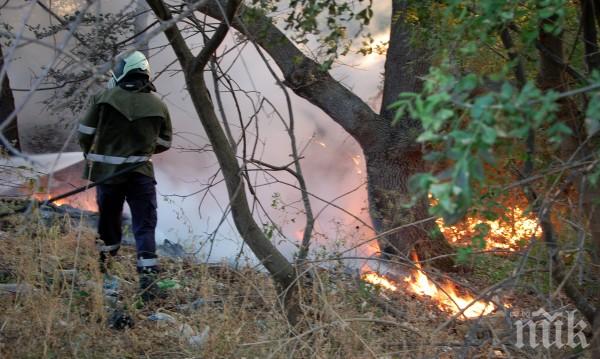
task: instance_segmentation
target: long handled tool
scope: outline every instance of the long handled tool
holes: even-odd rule
[[[40,206],[46,205],[50,205],[52,202],[69,197],[95,187],[104,183],[116,177],[128,173],[146,162],[138,162],[126,167],[119,170],[110,175],[98,180],[72,190],[56,196],[50,198],[40,203]],[[29,205],[25,205],[20,208],[16,209],[11,212],[5,213],[0,214],[0,218],[17,213],[21,213],[26,211],[29,207]]]
[[[129,172],[146,162],[139,162],[129,166],[121,169],[108,176],[96,181],[77,188],[68,192],[52,197],[48,199],[41,203],[41,205],[46,205],[55,201],[69,197],[78,193],[80,193],[104,183],[111,179],[121,175]]]

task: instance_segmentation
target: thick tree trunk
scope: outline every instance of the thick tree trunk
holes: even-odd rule
[[[581,0],[581,20],[582,24],[585,53],[584,59],[589,69],[595,69],[600,67],[600,54],[597,42],[597,33],[594,9],[595,5],[593,0]]]
[[[593,335],[591,343],[591,346],[592,358],[600,358],[600,310],[596,310],[595,317],[593,323]]]
[[[600,1],[594,0],[582,0],[581,5],[581,19],[583,27],[583,39],[585,50],[585,59],[588,69],[588,74],[595,70],[600,70],[600,54],[597,39],[597,29],[596,24],[600,25]],[[594,185],[585,180],[579,182],[580,186],[579,190],[583,195],[581,196],[588,221],[588,227],[591,234],[591,256],[593,261],[596,265],[600,265],[600,185]],[[582,154],[586,156],[594,154],[593,145],[598,143],[594,141],[591,145],[587,145]]]
[[[553,90],[561,93],[569,89],[564,66],[563,53],[562,37],[541,31],[539,41],[541,46],[540,57],[540,69],[537,80],[539,87],[544,90]],[[586,137],[582,114],[578,112],[577,105],[571,98],[566,98],[559,101],[560,106],[557,116],[569,126],[573,134],[565,139],[561,147],[560,156],[565,160],[569,158],[578,150],[579,155],[575,158],[580,160],[593,154],[593,149],[588,145],[578,149],[584,142]],[[573,182],[580,196],[591,235],[591,257],[596,264],[600,264],[600,209],[598,202],[600,188],[589,183],[586,177],[578,174]],[[582,21],[584,25],[583,31],[586,54],[585,58],[590,74],[599,64],[597,54],[588,52],[597,50],[597,41],[592,9],[592,5],[585,0],[582,4]]]
[[[423,78],[428,73],[431,62],[432,52],[414,41],[413,36],[412,24],[406,23],[405,18],[408,11],[410,1],[406,0],[392,0],[392,8],[390,30],[390,39],[385,62],[384,84],[381,111],[381,115],[390,122],[394,118],[395,111],[388,107],[398,99],[398,95],[402,92],[420,92],[422,88]],[[414,121],[409,126],[416,130],[421,130],[420,122]]]
[[[408,180],[411,175],[425,170],[421,152],[417,147],[413,151],[405,150],[401,152],[390,151],[386,152],[365,152],[367,167],[368,190],[370,213],[375,229],[379,233],[391,230],[399,227],[404,227],[379,240],[381,252],[390,255],[397,255],[401,257],[409,257],[412,251],[416,252],[420,259],[428,259],[438,256],[452,253],[452,249],[439,230],[434,220],[423,221],[429,217],[428,210],[428,201],[425,197],[418,201],[413,207],[407,208],[406,204],[411,202],[412,195],[408,188]],[[450,270],[454,263],[451,257],[445,256],[433,262],[439,268]]]
[[[414,43],[412,26],[405,21],[405,16],[409,9],[409,0],[393,0],[390,30],[390,41],[385,64],[384,86],[382,99],[381,116],[386,127],[376,146],[363,146],[367,167],[369,200],[372,220],[377,231],[380,232],[415,223],[381,239],[380,248],[385,253],[394,255],[407,256],[413,251],[422,259],[428,259],[453,253],[453,249],[444,238],[433,220],[421,222],[430,216],[428,212],[429,204],[427,198],[422,198],[411,208],[406,208],[412,197],[407,185],[409,178],[416,173],[426,171],[422,149],[415,139],[422,130],[419,120],[407,118],[401,119],[396,126],[390,126],[396,112],[389,106],[395,102],[401,92],[421,92],[423,77],[427,74],[430,65],[431,50]],[[452,257],[445,256],[433,263],[438,267],[449,271],[454,263]]]
[[[0,125],[8,118],[15,108],[14,99],[7,73],[1,80],[0,105]],[[15,148],[20,149],[17,121],[16,116],[12,122],[4,131],[4,135],[11,143]],[[0,46],[0,70],[4,65],[4,59],[2,49]]]
[[[591,254],[592,260],[595,265],[600,265],[600,203],[599,205],[600,197],[600,185],[598,184],[594,185],[586,180],[580,189],[584,193],[583,200],[584,209],[586,213],[588,221],[588,226],[591,236]]]
[[[543,238],[552,259],[552,276],[555,282],[563,284],[563,291],[574,303],[576,307],[597,330],[598,326],[598,311],[594,307],[595,303],[590,303],[587,298],[583,296],[576,284],[569,280],[566,268],[560,256],[560,250],[551,219],[551,204],[544,210],[542,201],[534,195],[534,191],[526,185],[525,190],[530,203],[537,213],[543,233]],[[563,45],[562,34],[557,35],[544,31],[544,25],[552,23],[555,19],[543,20],[540,26],[540,30],[538,42],[538,46],[540,57],[540,65],[537,80],[538,85],[541,89],[562,92],[566,91],[568,87],[563,57]],[[560,100],[557,117],[568,124],[574,134],[565,140],[561,149],[561,157],[566,158],[571,157],[581,144],[584,137],[582,119],[577,109],[577,104],[569,98]],[[586,186],[587,179],[578,174],[574,180],[580,195],[584,200],[584,204],[590,224],[594,221],[593,216],[599,214],[593,205],[589,207],[589,202],[595,200],[594,189]],[[584,32],[584,36],[589,36],[591,41],[595,42],[595,31],[591,33],[589,27]],[[586,6],[582,6],[584,17],[590,9]],[[588,56],[588,65],[592,57]],[[595,46],[587,46],[587,50]],[[589,26],[589,19],[585,22]],[[583,154],[587,152],[584,147]]]

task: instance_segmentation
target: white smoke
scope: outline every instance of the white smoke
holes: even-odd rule
[[[200,191],[210,186],[211,177],[219,170],[213,153],[172,149],[153,158],[158,183],[159,199],[159,219],[157,239],[183,242],[206,257],[210,246],[209,240],[214,240],[210,261],[234,257],[239,253],[242,243],[229,216],[222,222],[223,213],[227,210],[227,194],[222,183],[215,184],[209,191]],[[304,149],[302,164],[309,191],[328,202],[354,189],[355,191],[335,201],[336,205],[369,223],[367,210],[365,180],[365,165],[361,150],[354,140],[324,113],[291,92],[296,124],[296,133],[299,149]],[[304,225],[299,191],[287,185],[273,182],[271,175],[284,182],[296,185],[295,179],[285,173],[255,172],[250,172],[254,188],[268,214],[280,228],[284,235],[275,235],[273,239],[288,256],[292,254]],[[246,124],[254,110],[246,95],[255,101],[260,96],[268,98],[287,119],[287,110],[281,90],[252,46],[234,48],[220,65],[224,68],[231,66],[229,74],[246,93],[238,92],[243,120]],[[181,73],[167,71],[155,81],[159,96],[168,104],[176,134],[173,146],[184,148],[201,148],[209,144],[192,105]],[[280,166],[291,162],[289,140],[283,126],[267,105],[247,129],[248,148],[252,149],[258,132],[256,159]],[[367,102],[378,96],[384,57],[373,54],[366,58],[361,55],[351,55],[341,59],[344,65],[336,65],[333,75]],[[338,242],[363,238],[371,232],[364,225],[342,211],[312,197],[313,211],[319,213],[314,246],[326,244],[333,247]],[[30,43],[16,50],[9,71],[12,88],[29,88],[32,75],[40,72],[53,56],[52,50]],[[40,91],[18,116],[21,137],[29,136],[34,126],[57,120],[46,113],[40,103],[49,95]],[[150,60],[154,73],[164,68],[176,58],[169,47],[161,48],[167,42],[162,34],[150,41]],[[239,138],[240,130],[236,108],[230,95],[223,94],[225,110],[235,136]],[[3,10],[2,21],[18,27],[20,10]],[[48,16],[41,9],[35,8],[29,24],[48,25]],[[375,18],[372,31],[381,38],[389,23],[389,19]],[[131,5],[131,1],[112,1],[103,3],[103,11],[115,10]],[[234,36],[230,33],[218,53],[236,47]],[[376,13],[389,15],[389,2],[377,2]],[[258,223],[268,225],[269,220],[254,203]],[[187,41],[198,49],[202,42],[200,38],[191,38]],[[24,100],[25,92],[15,92],[17,103]],[[253,259],[249,250],[244,254]],[[179,69],[176,63],[170,69]],[[208,74],[207,83],[212,83]]]

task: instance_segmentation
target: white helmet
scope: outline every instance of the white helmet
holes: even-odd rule
[[[133,72],[142,73],[147,75],[149,79],[151,78],[150,71],[150,65],[144,54],[138,51],[135,51],[130,54],[119,60],[114,69],[110,71],[111,79],[109,80],[108,87],[111,88],[115,87],[119,81],[123,79],[127,74]]]

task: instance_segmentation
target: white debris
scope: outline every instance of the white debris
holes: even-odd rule
[[[205,328],[200,335],[198,335],[192,336],[188,338],[188,344],[196,349],[200,349],[204,345],[207,340],[209,336],[210,328],[211,327],[207,326]]]
[[[178,323],[176,319],[172,316],[164,313],[158,312],[150,315],[147,319],[151,321],[155,321],[160,322],[162,321],[170,323]]]

